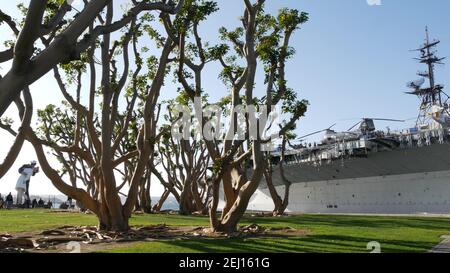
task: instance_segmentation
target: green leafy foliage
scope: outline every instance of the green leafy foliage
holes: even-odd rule
[[[288,89],[282,97],[282,112],[284,113],[288,113],[297,115],[302,116],[306,113],[309,103],[307,100],[298,100],[297,95],[292,89]]]
[[[54,106],[56,105],[51,104],[37,112],[38,116],[38,122],[40,125],[37,130],[38,135],[42,138],[54,143],[68,146],[72,144],[74,139],[76,127],[76,113],[64,102],[62,107]]]

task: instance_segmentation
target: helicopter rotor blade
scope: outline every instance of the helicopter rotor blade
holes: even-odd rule
[[[400,122],[406,122],[406,120],[391,119],[381,118],[362,118],[362,120],[350,128],[348,131],[350,131],[360,124],[366,120],[372,120],[383,121]]]
[[[357,126],[363,122],[361,121],[360,121],[354,125],[347,130],[348,133],[350,131]]]
[[[315,135],[322,132],[326,131],[327,129],[323,130],[322,130],[311,133],[303,136],[299,138],[296,139],[299,140],[300,140],[310,136]]]
[[[379,118],[371,118],[372,120],[385,121],[401,122],[406,122],[406,120],[391,119]]]
[[[336,125],[338,124],[333,124],[333,125],[329,127],[326,129],[321,130],[305,135],[298,138],[295,140],[301,140],[307,137],[318,134],[319,133],[329,130]]]

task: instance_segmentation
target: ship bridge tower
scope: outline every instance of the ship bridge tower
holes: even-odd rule
[[[417,75],[421,77],[421,78],[406,85],[414,91],[406,93],[418,96],[420,100],[419,114],[417,119],[416,126],[419,129],[434,129],[450,126],[449,97],[443,90],[444,86],[436,83],[435,78],[435,66],[438,64],[443,64],[442,62],[445,58],[436,57],[436,46],[441,42],[438,40],[430,40],[428,29],[426,26],[426,34],[425,43],[420,48],[412,51],[420,51],[420,57],[414,59],[427,66],[427,71],[418,71]],[[428,87],[422,87],[428,79]]]

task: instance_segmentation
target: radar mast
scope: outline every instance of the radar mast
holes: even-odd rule
[[[414,59],[427,66],[427,71],[420,71],[416,74],[421,77],[421,78],[406,85],[414,91],[406,93],[418,96],[421,102],[419,109],[419,114],[416,123],[416,127],[419,129],[423,128],[424,129],[431,127],[443,127],[444,123],[446,123],[445,116],[449,116],[449,109],[448,102],[449,98],[443,91],[444,85],[436,84],[434,71],[436,64],[443,64],[442,61],[446,58],[441,58],[436,56],[437,51],[435,49],[440,42],[439,40],[430,40],[428,28],[426,26],[426,34],[425,43],[420,48],[412,51],[420,51],[420,57]],[[428,79],[429,87],[423,87],[424,82]],[[443,117],[444,121],[440,122]]]

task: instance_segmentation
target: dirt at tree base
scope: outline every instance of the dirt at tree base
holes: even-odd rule
[[[139,226],[134,226],[127,232],[99,231],[97,227],[93,226],[64,226],[39,232],[34,232],[22,233],[13,235],[9,234],[0,234],[0,253],[17,253],[32,252],[36,253],[61,252],[95,252],[139,242],[148,242],[160,240],[190,239],[195,238],[231,238],[229,237],[243,238],[295,237],[311,235],[309,231],[296,229],[288,227],[268,228],[253,224],[240,228],[237,232],[230,234],[215,232],[211,232],[211,228],[199,227],[168,226],[162,223],[161,225]]]

